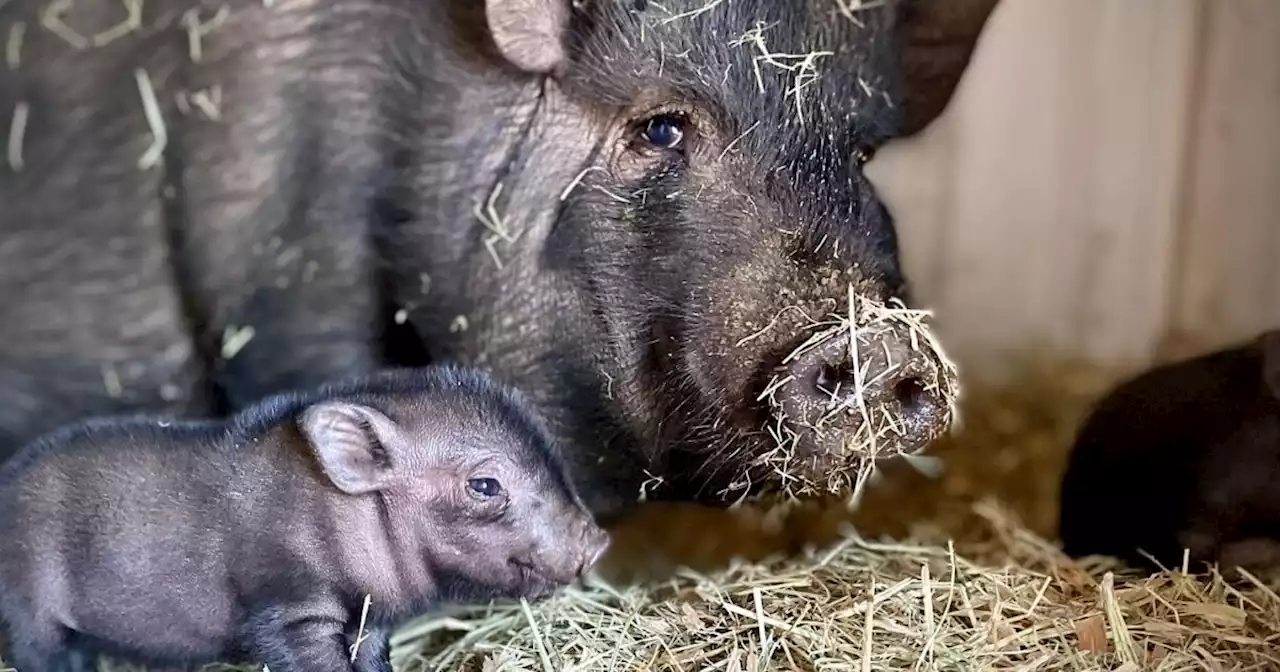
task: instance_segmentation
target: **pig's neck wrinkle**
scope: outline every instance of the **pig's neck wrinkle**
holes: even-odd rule
[[[355,580],[364,584],[375,602],[382,597],[376,613],[379,623],[389,624],[401,620],[435,599],[437,590],[430,567],[423,560],[422,552],[414,542],[412,532],[396,524],[390,501],[381,494],[369,498],[374,519],[366,522],[370,545],[377,545],[377,550],[372,552],[380,561],[367,564],[364,574]]]

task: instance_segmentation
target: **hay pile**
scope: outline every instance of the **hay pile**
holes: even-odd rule
[[[1042,361],[1004,389],[970,391],[964,408],[965,430],[930,451],[946,459],[946,474],[934,481],[909,469],[889,470],[852,514],[838,507],[783,510],[741,509],[727,512],[672,505],[655,505],[615,531],[615,547],[599,577],[546,601],[460,608],[416,621],[393,638],[393,659],[398,670],[767,670],[1249,670],[1280,669],[1280,578],[1235,574],[1188,575],[1177,569],[1149,576],[1125,572],[1102,561],[1078,564],[1066,559],[1046,537],[1053,534],[1057,483],[1073,430],[1092,399],[1117,375],[1068,363],[1047,366]],[[884,533],[908,542],[877,543],[866,540]]]
[[[536,670],[909,670],[920,669],[1077,670],[1116,669],[1280,669],[1280,597],[1259,583],[1243,588],[1229,586],[1220,575],[1205,581],[1178,574],[1119,582],[1109,573],[1098,579],[1083,570],[1063,566],[1042,541],[1019,531],[1008,541],[1006,565],[1000,568],[967,560],[949,548],[877,545],[852,537],[829,549],[788,560],[738,565],[709,575],[687,570],[656,586],[616,589],[602,583],[576,588],[543,603],[467,608],[402,631],[393,643],[397,669]],[[994,525],[1018,531],[989,509]],[[449,633],[464,633],[460,639],[441,647]]]

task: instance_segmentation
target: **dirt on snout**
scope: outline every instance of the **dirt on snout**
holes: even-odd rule
[[[931,312],[908,308],[899,303],[881,303],[857,296],[852,286],[848,287],[848,311],[811,326],[812,335],[784,359],[784,364],[833,339],[848,339],[847,353],[854,384],[830,392],[819,414],[807,408],[797,414],[792,395],[779,395],[787,386],[803,384],[783,372],[773,376],[764,393],[774,420],[768,430],[777,447],[759,457],[752,468],[766,467],[779,485],[763,491],[751,500],[763,506],[829,497],[861,499],[867,482],[886,460],[898,460],[917,470],[931,474],[936,461],[920,454],[922,448],[946,432],[957,418],[960,389],[958,368],[945,352],[929,324]],[[869,391],[881,386],[882,381],[909,376],[920,389],[916,392],[933,400],[942,415],[936,429],[925,436],[900,414],[899,404],[890,399],[872,397]],[[809,456],[800,445],[806,441],[841,447],[831,455]],[[888,342],[902,342],[904,347],[889,349]]]

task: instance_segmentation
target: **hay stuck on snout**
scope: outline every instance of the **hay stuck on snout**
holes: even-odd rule
[[[974,562],[948,547],[883,546],[850,535],[834,546],[793,557],[738,564],[706,575],[687,570],[658,585],[616,588],[598,581],[574,587],[544,601],[456,609],[405,628],[393,640],[393,659],[398,670],[722,670],[744,672],[760,670],[1124,670],[1280,669],[1280,596],[1254,579],[1229,583],[1219,574],[1197,578],[1174,571],[1149,577],[1125,577],[1068,563],[1049,543],[1029,533],[991,504],[977,507],[1001,539],[1003,566]]]
[[[907,308],[900,302],[881,303],[857,295],[852,285],[848,286],[847,311],[810,325],[811,336],[783,359],[785,365],[832,338],[847,338],[852,384],[821,390],[828,398],[822,416],[815,422],[789,416],[777,393],[790,385],[803,384],[787,373],[776,373],[761,396],[769,405],[773,420],[767,429],[776,446],[756,459],[751,469],[766,468],[775,484],[765,489],[763,496],[781,495],[783,501],[831,495],[851,496],[855,504],[880,459],[901,457],[921,470],[936,471],[937,465],[920,454],[919,444],[909,448],[903,443],[908,431],[897,402],[881,399],[868,399],[868,390],[907,372],[921,384],[919,392],[938,400],[943,410],[943,427],[951,427],[958,415],[960,388],[957,366],[946,354],[928,324],[931,311]],[[885,344],[887,336],[905,337],[910,357],[894,354]],[[837,443],[838,450],[816,453],[804,446],[804,433],[826,444]],[[822,474],[822,481],[809,475]]]

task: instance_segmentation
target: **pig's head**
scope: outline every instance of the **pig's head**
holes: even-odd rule
[[[546,145],[536,164],[547,165],[568,154],[587,157],[569,171],[579,177],[560,199],[538,262],[573,284],[590,322],[591,344],[614,411],[670,484],[721,498],[742,489],[844,490],[857,465],[876,452],[915,454],[950,426],[955,398],[954,373],[916,317],[901,269],[894,223],[862,169],[878,147],[891,138],[918,130],[944,109],[996,0],[869,2],[832,0],[486,0],[486,19],[495,49],[510,65],[542,78],[541,131]]]
[[[298,426],[312,447],[324,474],[346,495],[378,497],[392,541],[397,563],[426,562],[426,577],[444,599],[540,596],[576,580],[597,563],[609,544],[609,536],[596,523],[572,487],[551,438],[515,391],[496,387],[480,373],[450,373],[453,388],[405,394],[389,402],[365,404],[342,400],[319,403],[304,410]]]

